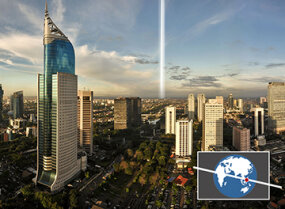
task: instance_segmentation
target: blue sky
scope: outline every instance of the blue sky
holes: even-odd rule
[[[246,1],[210,0],[166,0],[166,97],[186,97],[188,93],[197,93],[204,92],[209,97],[217,95],[225,96],[230,93],[237,97],[260,96],[266,95],[267,83],[271,81],[285,81],[284,71],[285,67],[285,2],[281,0],[250,0]],[[49,13],[54,22],[69,38],[74,46],[76,55],[76,73],[79,78],[79,89],[88,89],[93,90],[95,96],[128,96],[157,97],[159,92],[159,0],[48,0]],[[3,86],[6,97],[16,90],[24,90],[24,95],[29,96],[37,95],[37,73],[43,73],[43,48],[42,41],[44,10],[44,0],[0,0],[0,82]]]

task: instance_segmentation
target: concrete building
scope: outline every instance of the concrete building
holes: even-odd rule
[[[194,94],[189,94],[188,97],[188,116],[189,120],[194,120],[195,118],[195,98]]]
[[[229,94],[228,99],[228,107],[229,109],[233,109],[234,105],[234,101],[233,96],[232,94]]]
[[[264,108],[252,108],[251,111],[255,115],[253,115],[254,131],[254,135],[256,136],[263,135],[264,133]]]
[[[175,133],[176,117],[176,107],[172,106],[169,106],[165,108],[165,134],[175,134],[176,132]]]
[[[223,96],[216,96],[216,99],[218,104],[222,104],[223,106],[224,102]]]
[[[223,145],[223,105],[218,103],[216,99],[209,99],[209,100],[204,106],[203,130],[202,139],[202,149],[203,151],[207,151],[211,150],[209,148],[214,146],[217,147],[222,147]]]
[[[89,155],[92,155],[93,151],[93,91],[83,91],[79,90],[78,93],[78,98],[77,102],[78,114],[77,118],[78,120],[77,124],[78,128],[78,142],[79,146],[85,150]]]
[[[23,95],[23,91],[19,91],[14,93],[13,94],[10,98],[10,109],[13,113],[13,117],[14,119],[18,118],[22,118],[23,116],[24,110]]]
[[[203,119],[203,108],[206,101],[206,99],[205,94],[198,94],[197,97],[197,117],[199,122],[201,122]]]
[[[244,128],[239,126],[235,126],[234,128],[233,126],[233,139],[232,144],[237,150],[242,151],[246,151],[250,150],[250,129]]]
[[[2,118],[3,104],[3,98],[4,92],[2,88],[2,84],[0,84],[0,124],[2,122]]]
[[[263,105],[266,101],[267,103],[267,101],[266,97],[260,97],[260,103],[259,101],[260,105]]]
[[[268,128],[269,130],[278,134],[285,131],[285,82],[270,82],[268,86],[268,94],[267,98],[268,108]]]
[[[241,113],[243,113],[243,99],[238,99],[238,107]]]
[[[139,127],[141,124],[141,98],[137,97],[132,97],[128,98],[119,98],[115,99],[114,104],[114,129],[118,130],[121,129],[126,129]]]
[[[192,155],[193,145],[193,120],[189,121],[188,119],[181,119],[176,122],[176,132],[175,149],[175,153],[177,157],[187,157],[191,155]]]
[[[37,160],[37,175],[35,180],[37,184],[41,184],[48,187],[52,191],[60,190],[79,174],[80,168],[78,164],[77,147],[77,77],[75,74],[75,56],[73,47],[69,40],[53,22],[49,16],[46,3],[44,27],[44,37],[43,42],[45,50],[44,51],[45,60],[44,65],[44,74],[38,74],[38,94],[37,111],[38,115]]]
[[[36,137],[37,135],[37,127],[35,126],[31,127],[26,127],[26,137]]]

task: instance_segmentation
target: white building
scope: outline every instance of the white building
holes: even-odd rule
[[[212,146],[218,147],[222,147],[223,145],[223,105],[218,103],[216,99],[209,99],[209,100],[204,106],[203,130],[202,141],[202,150],[205,151],[209,151],[209,146],[214,147]]]
[[[206,101],[206,99],[205,94],[198,94],[197,97],[197,104],[198,102],[197,109],[197,114],[198,120],[199,122],[203,120],[203,107]]]
[[[176,132],[175,149],[175,153],[177,157],[186,157],[192,155],[193,145],[193,120],[190,121],[187,119],[183,120],[178,120],[176,123]]]
[[[254,112],[254,135],[256,136],[263,135],[264,133],[264,108],[253,108],[252,107],[251,112]]]
[[[79,146],[85,150],[89,155],[92,155],[93,149],[93,91],[83,91],[79,90],[78,93],[78,118],[77,116],[78,122],[77,121],[78,131],[78,138]]]
[[[194,120],[195,116],[195,98],[194,94],[189,94],[188,97],[188,116],[189,120]]]
[[[167,106],[165,109],[165,134],[175,134],[175,130],[176,116],[176,107],[172,106]]]
[[[243,99],[238,99],[238,107],[241,113],[243,113]]]

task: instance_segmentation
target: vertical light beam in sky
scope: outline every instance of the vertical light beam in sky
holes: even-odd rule
[[[165,0],[160,0],[160,97],[161,99],[165,97]]]

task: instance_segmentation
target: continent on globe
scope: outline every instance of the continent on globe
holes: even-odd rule
[[[231,155],[224,158],[220,161],[216,167],[215,172],[213,176],[216,188],[224,195],[230,197],[237,198],[242,197],[246,195],[251,192],[255,185],[255,183],[250,181],[250,179],[255,180],[257,179],[257,175],[256,170],[254,166],[246,157],[239,155]]]

